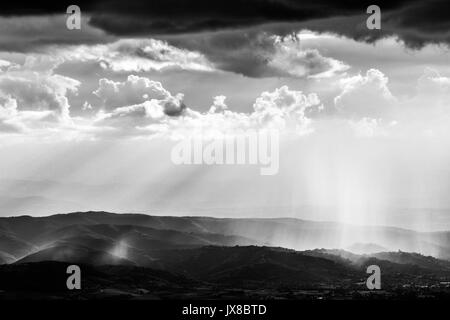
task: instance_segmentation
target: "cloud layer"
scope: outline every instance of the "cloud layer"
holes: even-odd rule
[[[382,30],[378,33],[365,28],[366,8],[374,3],[370,1],[343,1],[322,0],[310,2],[291,0],[220,0],[216,1],[200,0],[184,0],[146,1],[130,0],[126,2],[106,0],[86,1],[82,0],[77,3],[81,8],[83,13],[89,16],[90,25],[109,34],[127,37],[141,35],[149,36],[187,33],[242,28],[265,24],[285,24],[286,34],[298,30],[297,24],[326,32],[337,32],[358,40],[369,41],[388,35],[394,35],[405,41],[409,46],[418,47],[428,43],[450,43],[450,27],[447,13],[450,8],[450,3],[445,0],[412,0],[380,1],[376,3],[382,10]],[[3,16],[11,16],[32,15],[36,16],[60,14],[65,14],[64,8],[49,0],[37,2],[1,3],[0,10]],[[53,41],[64,42],[62,38],[55,38]],[[89,41],[90,37],[84,40]]]
[[[334,98],[324,103],[317,93],[307,93],[282,86],[270,91],[265,91],[255,98],[251,112],[238,112],[234,106],[228,105],[226,95],[215,96],[208,111],[200,112],[196,106],[185,105],[183,93],[173,93],[166,89],[161,82],[140,75],[129,75],[123,82],[105,78],[99,79],[97,88],[91,92],[91,97],[95,97],[93,105],[85,103],[86,114],[75,116],[70,113],[70,100],[77,94],[81,82],[55,72],[58,61],[41,58],[27,58],[22,65],[3,60],[0,76],[0,128],[1,134],[29,136],[55,135],[55,132],[63,132],[62,137],[85,137],[98,139],[104,137],[127,138],[148,138],[158,136],[177,138],[189,136],[194,134],[209,137],[237,134],[245,130],[277,129],[285,133],[301,136],[317,133],[352,132],[358,136],[440,136],[448,134],[450,121],[450,78],[442,76],[434,69],[426,69],[409,96],[396,97],[390,89],[388,77],[381,70],[369,69],[364,74],[338,76],[333,80],[338,91]]]

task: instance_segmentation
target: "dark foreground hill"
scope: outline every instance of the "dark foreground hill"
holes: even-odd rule
[[[0,266],[0,299],[30,298],[35,299],[79,299],[116,298],[125,299],[136,298],[155,299],[167,297],[179,297],[189,294],[193,288],[202,286],[199,282],[185,277],[161,270],[123,265],[110,266],[106,265],[100,266],[80,265],[82,272],[81,290],[69,291],[66,286],[67,275],[66,271],[69,263],[48,261],[42,262],[7,265]]]
[[[167,217],[89,212],[36,218],[28,217],[0,218],[0,298],[26,297],[65,298],[125,298],[129,299],[202,298],[290,298],[299,299],[322,298],[338,299],[385,297],[447,297],[450,291],[450,261],[438,258],[440,254],[446,255],[448,246],[446,233],[423,233],[387,227],[357,227],[351,230],[338,224],[288,219],[219,219],[204,217]],[[388,245],[400,248],[417,245],[438,254],[433,257],[417,253],[396,250],[363,254],[358,254],[340,249],[314,249],[324,244],[335,247],[344,229],[347,232],[367,232],[367,245],[360,241],[356,247],[383,249]],[[82,266],[82,291],[68,291],[66,287],[66,267],[72,264]],[[378,265],[382,271],[382,291],[368,292],[366,285],[368,265]],[[311,250],[299,250],[305,247]],[[380,239],[380,244],[373,239]]]
[[[437,270],[410,264],[401,264],[370,257],[363,263],[355,264],[348,260],[342,260],[337,256],[320,257],[310,252],[299,252],[279,248],[248,246],[250,247],[220,247],[208,246],[203,248],[167,250],[159,253],[159,264],[154,267],[137,267],[128,263],[112,265],[93,265],[76,262],[82,270],[82,290],[69,291],[66,287],[67,268],[71,262],[46,261],[29,263],[23,262],[0,266],[0,298],[91,299],[186,299],[190,298],[205,299],[263,299],[278,298],[301,299],[323,298],[328,299],[370,299],[383,297],[399,299],[408,298],[450,298],[450,272],[445,269]],[[369,292],[365,285],[367,275],[365,271],[367,266],[372,264],[380,265],[382,272],[383,291]]]

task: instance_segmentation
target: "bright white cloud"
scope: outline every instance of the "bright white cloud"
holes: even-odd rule
[[[378,118],[389,117],[392,111],[393,106],[396,100],[388,88],[388,78],[380,71],[375,69],[371,69],[366,72],[366,75],[359,75],[345,78],[339,81],[342,88],[341,92],[334,100],[335,105],[341,114],[345,116],[349,116],[355,118],[365,118],[363,117]]]
[[[224,111],[229,108],[228,107],[225,102],[226,98],[226,96],[220,95],[222,96],[218,96],[214,97],[213,105],[210,108],[209,112],[212,113],[223,111]]]
[[[207,138],[211,137],[238,134],[245,130],[272,129],[277,129],[283,132],[290,131],[301,135],[306,134],[311,131],[310,124],[311,120],[304,115],[306,108],[317,107],[321,104],[318,98],[315,94],[306,95],[299,91],[289,90],[288,86],[284,86],[271,92],[264,92],[255,100],[252,113],[241,113],[230,110],[224,103],[225,97],[221,96],[215,97],[213,106],[208,112],[203,113],[187,108],[180,117],[172,118],[164,118],[164,123],[173,137],[178,137],[194,135],[200,135]]]
[[[423,101],[428,100],[426,102],[428,106],[427,109],[435,108],[442,109],[439,111],[450,111],[450,107],[449,103],[450,99],[450,78],[441,76],[438,71],[427,67],[422,76],[418,79],[417,86],[417,94],[414,99]],[[434,99],[430,99],[431,96]]]
[[[313,93],[305,96],[301,91],[297,91],[289,90],[288,86],[284,86],[272,92],[263,92],[260,97],[257,98],[254,107],[255,112],[251,115],[259,124],[270,127],[281,128],[294,128],[301,131],[306,130],[310,121],[305,115],[305,109],[313,107],[320,107],[320,101],[317,95]]]
[[[80,82],[74,79],[56,74],[52,71],[57,64],[49,60],[40,60],[32,57],[28,57],[23,65],[10,64],[4,72],[0,73],[0,119],[2,123],[2,128],[12,131],[23,131],[32,127],[44,127],[52,123],[69,123],[71,119],[69,111],[70,107],[67,95],[70,92],[76,94]]]
[[[345,78],[340,80],[342,91],[334,100],[337,111],[337,116],[346,120],[359,136],[384,136],[393,135],[413,138],[417,136],[444,136],[450,134],[450,78],[441,76],[437,71],[427,68],[417,82],[416,92],[407,97],[396,97],[390,92],[388,78],[380,70],[370,69],[364,76],[360,75]]]
[[[173,96],[170,92],[165,89],[160,82],[152,81],[145,77],[130,75],[124,82],[117,82],[103,78],[99,80],[99,88],[93,92],[97,96],[102,100],[102,110],[113,110],[111,115],[115,116],[120,115],[129,115],[140,111],[154,119],[157,113],[155,107],[160,108],[162,113],[171,116],[179,115],[185,107],[182,102],[183,94],[179,93]]]
[[[174,68],[179,68],[184,70],[211,71],[214,69],[212,65],[205,56],[198,52],[181,49],[171,45],[164,41],[153,39],[123,39],[112,43],[99,45],[59,46],[48,48],[49,51],[69,61],[94,61],[99,63],[101,67],[117,72],[141,72]]]
[[[11,132],[22,131],[23,127],[19,124],[14,122],[18,112],[17,109],[17,101],[9,96],[0,96],[0,132]]]
[[[97,61],[103,68],[118,72],[144,72],[154,70],[161,70],[169,68],[178,68],[186,70],[205,71],[223,70],[239,72],[240,68],[244,74],[259,77],[281,76],[286,77],[330,77],[343,72],[350,68],[344,62],[328,57],[323,57],[317,49],[305,49],[301,47],[300,39],[296,35],[283,37],[269,35],[263,33],[253,38],[249,39],[231,53],[225,53],[222,48],[213,47],[216,42],[215,38],[206,38],[204,44],[198,44],[205,54],[199,52],[176,47],[162,40],[150,39],[123,39],[109,44],[50,47],[48,51],[69,61]],[[255,69],[245,71],[247,67]]]
[[[2,70],[6,69],[12,65],[12,63],[8,61],[0,59],[0,71],[4,71]]]
[[[254,101],[252,111],[246,113],[238,112],[226,103],[226,96],[215,96],[209,111],[201,112],[194,106],[185,107],[182,93],[173,94],[160,83],[143,76],[129,75],[124,81],[116,81],[102,77],[92,94],[98,98],[85,102],[83,108],[90,111],[82,116],[71,117],[69,99],[71,94],[76,94],[81,83],[76,80],[56,73],[57,68],[65,59],[42,55],[33,55],[22,64],[4,62],[0,77],[0,132],[20,132],[32,135],[38,131],[43,136],[47,130],[52,136],[57,132],[68,132],[70,136],[100,137],[104,135],[147,137],[154,135],[163,135],[177,138],[194,134],[208,137],[238,133],[242,130],[272,128],[302,135],[326,128],[319,123],[328,118],[337,119],[357,136],[386,137],[393,134],[406,136],[414,134],[439,135],[447,133],[450,121],[450,79],[429,68],[418,81],[415,95],[396,97],[390,90],[388,77],[379,70],[370,69],[364,74],[340,77],[333,83],[340,90],[332,100],[335,103],[322,102],[316,93],[306,94],[298,90],[292,90],[287,86],[282,86],[271,91],[262,92]],[[330,126],[327,131],[342,130],[341,124],[338,130],[336,126]],[[319,112],[324,109],[330,112]]]
[[[101,99],[103,103],[102,107],[107,110],[115,109],[115,108],[141,103],[150,99],[164,99],[169,97],[172,95],[165,89],[164,89],[161,83],[156,81],[153,81],[145,77],[141,77],[133,75],[129,75],[126,80],[122,82],[118,82],[103,78],[99,80],[99,87],[93,93]]]
[[[349,69],[349,66],[341,61],[328,57],[323,57],[317,49],[306,49],[302,47],[300,35],[292,35],[281,38],[281,37],[274,37],[274,46],[275,50],[273,55],[268,62],[268,67],[273,68],[281,74],[284,73],[287,75],[295,77],[304,77],[321,78],[330,77],[343,72]]]
[[[209,111],[203,113],[184,106],[182,99],[183,95],[179,94],[174,96],[159,83],[142,77],[130,76],[125,82],[116,82],[105,79],[100,80],[100,88],[94,93],[103,99],[106,105],[112,106],[123,105],[115,108],[106,108],[97,114],[96,124],[100,126],[104,125],[115,127],[117,131],[126,128],[128,133],[144,135],[149,132],[154,133],[163,133],[175,138],[186,136],[197,135],[208,137],[237,134],[245,130],[266,128],[295,131],[300,134],[304,134],[311,130],[310,125],[311,120],[305,116],[305,109],[320,106],[319,98],[314,94],[306,95],[299,91],[290,90],[286,85],[271,92],[264,92],[256,100],[251,113],[241,113],[230,110],[225,103],[226,96],[218,96],[214,98],[214,102]],[[127,102],[139,102],[135,104],[126,105]],[[129,129],[138,129],[133,131]]]
[[[402,125],[405,134],[423,134],[431,136],[450,136],[450,78],[441,76],[436,70],[427,68],[417,82],[416,93],[410,97],[399,102],[399,110],[397,116]]]

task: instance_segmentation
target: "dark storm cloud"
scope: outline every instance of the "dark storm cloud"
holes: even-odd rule
[[[391,34],[397,35],[411,46],[420,46],[428,42],[449,42],[450,20],[448,14],[450,10],[450,0],[396,0],[392,1],[346,0],[342,1],[328,0],[301,1],[295,0],[153,0],[149,1],[133,0],[122,1],[111,0],[56,2],[45,0],[28,2],[4,1],[0,4],[0,15],[39,15],[64,13],[67,6],[74,3],[81,7],[83,13],[88,13],[91,17],[90,24],[111,34],[121,36],[141,36],[177,34],[191,32],[218,30],[226,28],[238,28],[269,23],[305,23],[306,27],[310,22],[317,30],[338,32],[355,39],[369,41]],[[376,4],[381,7],[384,27],[381,32],[371,32],[354,24],[354,17],[364,17],[366,8],[372,4]],[[331,23],[338,17],[340,24]],[[318,26],[318,20],[323,23]],[[358,18],[357,23],[362,22]]]
[[[113,1],[106,0],[58,2],[42,0],[40,1],[3,1],[0,5],[0,16],[20,16],[58,14],[64,14],[68,5],[75,4],[81,7],[82,13],[88,16],[91,30],[100,29],[112,36],[125,37],[147,36],[160,37],[178,36],[188,33],[197,33],[203,31],[217,31],[247,28],[264,24],[264,30],[270,33],[282,35],[297,31],[302,28],[323,32],[333,32],[361,41],[372,42],[380,38],[393,35],[404,41],[408,47],[419,48],[428,43],[450,43],[450,0],[382,0],[378,1],[368,0],[346,0],[342,1],[328,0],[301,1],[297,0],[159,0],[143,1],[139,0]],[[382,30],[368,30],[365,25],[367,16],[366,9],[370,4],[377,4],[382,9]],[[50,42],[60,43],[71,42],[91,43],[96,41],[103,42],[102,37],[96,35],[87,39],[74,37],[68,39],[49,36]],[[36,42],[45,42],[40,35]]]
[[[236,28],[272,22],[290,22],[305,21],[317,18],[332,17],[336,15],[349,15],[362,12],[370,5],[370,1],[343,1],[339,2],[328,0],[307,1],[289,0],[166,0],[163,1],[131,2],[114,1],[107,4],[101,3],[94,8],[95,13],[90,23],[116,34],[144,34],[148,33],[165,34],[192,32],[207,30],[217,30],[225,28]],[[393,8],[400,7],[401,0],[386,3],[386,8]]]
[[[431,1],[424,1],[415,3],[405,8],[387,14],[385,18],[386,24],[392,28],[391,32],[396,34],[410,46],[415,47],[420,47],[429,42],[438,43],[450,43],[450,1],[446,0],[435,0]]]
[[[362,0],[345,0],[341,1],[325,0],[304,1],[294,0],[152,0],[148,1],[136,0],[101,0],[57,1],[41,0],[37,1],[3,2],[0,6],[2,15],[56,14],[64,12],[68,5],[75,4],[81,7],[84,11],[99,14],[114,14],[125,17],[139,16],[157,19],[164,24],[173,24],[184,22],[191,26],[195,25],[206,27],[210,24],[218,26],[229,25],[233,26],[238,22],[245,24],[251,24],[255,22],[282,21],[292,21],[305,20],[313,18],[355,13],[364,9],[374,1]],[[411,1],[404,0],[378,1],[378,5],[388,9],[398,8]],[[168,17],[172,20],[162,20]]]
[[[314,31],[325,32],[333,32],[359,41],[372,42],[387,36],[395,36],[404,42],[407,47],[414,48],[420,48],[429,43],[438,44],[450,44],[450,1],[444,0],[423,1],[411,2],[404,6],[393,10],[385,10],[381,5],[382,15],[381,30],[368,30],[365,23],[367,15],[339,16],[323,19],[316,19],[295,24],[297,29],[306,28]],[[276,32],[281,33],[287,32],[292,29],[292,26],[279,26]]]

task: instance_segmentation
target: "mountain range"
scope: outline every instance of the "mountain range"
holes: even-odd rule
[[[65,267],[70,264],[83,265],[85,284],[84,296],[103,297],[121,295],[129,297],[170,297],[209,296],[216,291],[216,297],[268,296],[263,290],[269,290],[272,296],[280,297],[305,296],[305,291],[331,295],[351,295],[365,290],[366,268],[374,263],[382,268],[384,289],[391,294],[412,287],[447,293],[450,291],[450,238],[448,232],[423,233],[390,227],[346,226],[330,222],[317,222],[287,218],[271,219],[227,219],[223,218],[152,216],[140,214],[117,214],[105,212],[80,212],[42,217],[27,216],[0,218],[0,295],[18,291],[29,294],[36,291],[36,281],[27,282],[24,271],[56,285],[44,286],[64,293]],[[337,246],[348,234],[352,234],[354,243],[346,248]],[[48,268],[58,270],[55,274],[49,273]]]

